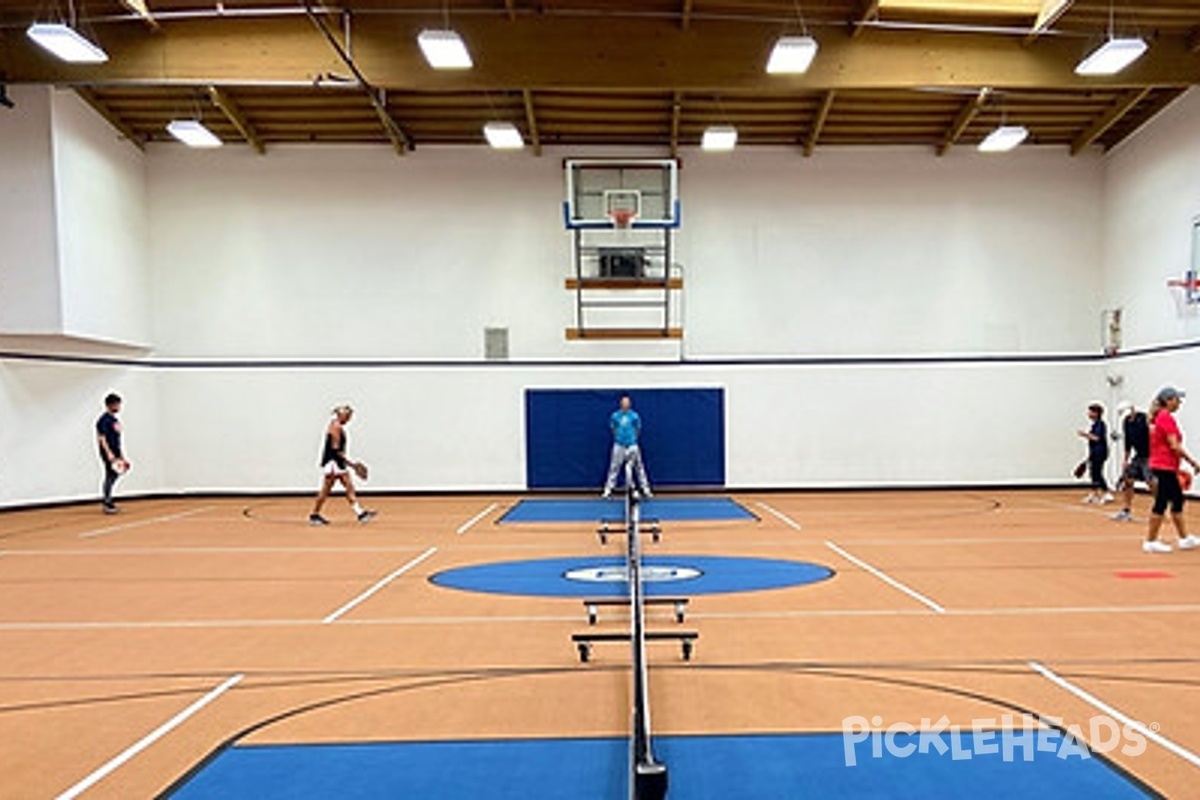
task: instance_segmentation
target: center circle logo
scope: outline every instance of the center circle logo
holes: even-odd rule
[[[617,566],[591,566],[568,570],[562,576],[569,580],[590,583],[628,583],[628,568],[624,565]],[[654,583],[689,580],[699,577],[703,574],[701,570],[692,567],[673,565],[652,565],[644,564],[641,571],[643,582]]]

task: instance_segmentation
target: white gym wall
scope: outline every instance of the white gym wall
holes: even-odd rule
[[[399,489],[519,488],[523,486],[522,392],[528,386],[720,385],[727,388],[728,481],[735,486],[921,485],[1061,482],[1083,449],[1074,435],[1088,400],[1109,400],[1105,376],[1116,368],[1140,397],[1167,380],[1200,388],[1195,352],[1112,361],[896,364],[820,363],[759,365],[727,362],[753,358],[1094,355],[1101,350],[1100,309],[1120,305],[1126,309],[1126,347],[1197,339],[1196,320],[1179,320],[1163,281],[1183,270],[1151,254],[1178,232],[1168,218],[1198,213],[1200,159],[1200,96],[1194,90],[1112,155],[1079,157],[1029,147],[1001,157],[960,150],[940,160],[926,150],[827,150],[805,160],[794,151],[744,149],[731,155],[684,153],[679,259],[685,267],[683,363],[600,365],[586,359],[678,359],[679,344],[569,344],[562,333],[572,322],[569,242],[561,224],[562,152],[499,154],[480,148],[422,149],[400,159],[388,148],[280,147],[261,158],[242,146],[204,153],[157,145],[143,155],[108,132],[108,148],[88,144],[87,170],[120,176],[105,211],[88,214],[90,182],[57,177],[59,230],[64,206],[102,243],[103,285],[125,286],[113,306],[89,306],[95,274],[65,267],[64,304],[95,338],[152,344],[155,367],[79,367],[0,360],[0,449],[8,464],[37,462],[41,478],[12,481],[0,473],[0,504],[81,496],[99,479],[89,428],[109,387],[127,394],[130,450],[138,464],[127,490],[306,489],[313,483],[320,429],[332,404],[346,399],[361,409],[350,440],[373,465],[373,487]],[[172,361],[447,360],[449,365],[161,366]],[[95,134],[68,94],[67,110],[51,114],[57,153]],[[484,327],[509,327],[512,365],[481,364]],[[7,336],[0,350],[77,349]],[[20,198],[0,190],[0,220],[19,210]],[[27,124],[16,136],[33,152],[44,132]],[[50,174],[80,159],[46,154]],[[16,117],[39,110],[21,93]],[[1200,420],[1184,413],[1183,424],[1200,435]]]

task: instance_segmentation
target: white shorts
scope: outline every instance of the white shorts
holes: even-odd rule
[[[346,475],[349,471],[349,467],[342,467],[338,465],[336,461],[329,461],[321,468],[322,472],[325,476],[340,477]]]

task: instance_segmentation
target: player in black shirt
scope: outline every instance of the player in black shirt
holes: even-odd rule
[[[1118,408],[1118,414],[1126,412],[1122,424],[1122,432],[1124,456],[1119,488],[1123,495],[1123,507],[1111,518],[1116,521],[1133,521],[1131,510],[1135,481],[1141,481],[1148,485],[1153,494],[1154,488],[1154,476],[1148,465],[1149,453],[1150,424],[1146,413],[1137,410],[1132,402],[1125,401]]]
[[[1088,406],[1088,416],[1091,424],[1089,428],[1078,430],[1079,435],[1088,441],[1088,463],[1092,490],[1084,500],[1088,503],[1108,503],[1114,498],[1109,491],[1104,472],[1104,466],[1109,454],[1107,436],[1107,427],[1103,419],[1103,406],[1094,403]]]
[[[347,404],[334,409],[333,418],[327,427],[322,449],[321,464],[323,481],[309,519],[311,525],[329,525],[329,520],[322,516],[320,512],[334,485],[339,482],[344,486],[347,500],[351,505],[359,522],[364,523],[376,516],[376,512],[364,509],[358,501],[350,470],[357,465],[346,457],[347,437],[345,426],[353,417],[353,411]]]
[[[105,397],[106,410],[96,422],[97,437],[100,455],[105,469],[102,490],[102,505],[105,513],[112,514],[119,512],[113,500],[113,490],[116,482],[128,469],[129,465],[123,454],[121,441],[122,429],[117,415],[121,410],[122,398],[113,392]]]

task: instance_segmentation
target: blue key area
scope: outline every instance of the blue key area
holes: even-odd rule
[[[657,759],[669,765],[669,800],[794,800],[798,798],[922,800],[938,798],[1005,799],[1016,797],[1083,797],[1100,800],[1153,797],[1154,793],[1103,758],[1066,742],[1058,731],[1040,731],[1028,745],[1005,750],[999,743],[1000,734],[984,734],[983,741],[967,730],[955,745],[948,734],[933,735],[947,751],[928,745],[922,753],[916,735],[900,734],[874,758],[870,741],[853,745],[854,764],[848,765],[847,746],[841,733],[656,737],[653,743]],[[611,800],[627,798],[629,742],[620,738],[249,746],[228,747],[169,796],[183,800],[254,798],[260,800],[378,800],[399,798],[453,800]]]
[[[600,556],[544,559],[482,564],[446,570],[430,577],[430,582],[442,587],[483,593],[548,597],[623,597],[629,594],[624,557]],[[812,584],[833,577],[834,571],[826,566],[805,562],[774,559],[689,555],[643,557],[643,581],[646,596],[697,595],[759,591]]]
[[[621,521],[624,516],[624,499],[617,497],[609,499],[522,499],[500,518],[499,523],[537,523]],[[758,518],[743,506],[727,497],[699,497],[681,498],[651,498],[639,504],[642,518],[664,521],[705,521],[752,520]]]

